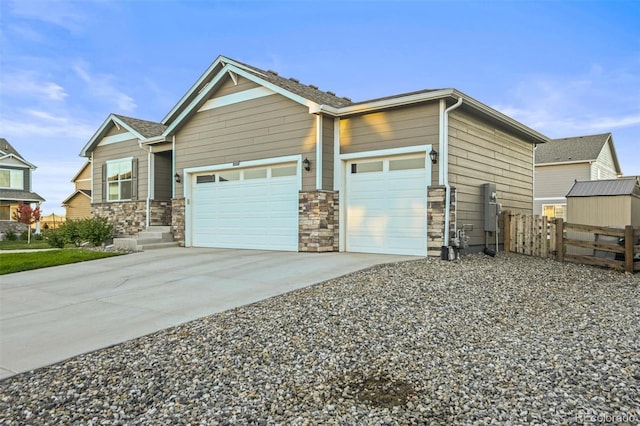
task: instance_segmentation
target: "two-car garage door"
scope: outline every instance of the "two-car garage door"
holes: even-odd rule
[[[193,174],[191,186],[191,245],[198,247],[212,247],[298,251],[298,194],[300,183],[297,164],[293,163],[245,169],[234,169]]]

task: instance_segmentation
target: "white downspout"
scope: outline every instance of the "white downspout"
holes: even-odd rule
[[[150,225],[150,202],[151,180],[152,176],[151,175],[151,147],[150,145],[147,151],[147,193],[145,203],[146,201],[145,212],[146,210],[145,226],[148,228]],[[142,149],[142,142],[143,141],[139,140],[139,148]]]
[[[449,143],[448,120],[448,115],[449,113],[462,105],[463,100],[460,96],[455,104],[444,110],[442,121],[443,126],[442,137],[443,151],[440,155],[441,161],[443,163],[442,167],[444,184],[446,192],[445,203],[445,233],[444,246],[448,247],[450,244],[449,240],[450,238],[450,211],[451,189],[448,177],[448,147]]]
[[[171,174],[172,190],[172,198],[175,199],[176,193],[176,183],[174,177],[176,173],[175,151],[176,138],[173,134],[172,141],[172,170]],[[183,179],[185,178],[183,175]]]

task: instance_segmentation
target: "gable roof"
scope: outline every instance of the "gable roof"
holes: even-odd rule
[[[4,138],[0,138],[0,160],[8,158],[12,158],[24,164],[31,169],[35,170],[37,167],[31,163],[25,160],[11,144]]]
[[[608,196],[629,195],[634,194],[640,196],[640,185],[637,178],[623,178],[619,179],[615,179],[591,181],[576,181],[565,197],[579,197],[602,196]]]
[[[531,143],[542,144],[548,141],[547,137],[515,120],[455,89],[424,90],[354,103],[349,98],[339,97],[333,93],[321,91],[317,86],[301,84],[297,79],[280,77],[276,72],[263,70],[220,55],[163,119],[161,123],[167,126],[163,136],[167,137],[179,128],[188,117],[196,112],[226,75],[235,81],[240,75],[262,86],[308,107],[311,114],[321,113],[337,117],[346,116],[405,105],[442,99],[448,99],[454,102],[463,99],[464,108],[480,114],[498,124],[526,137]]]
[[[611,133],[604,133],[602,134],[572,137],[557,139],[552,139],[546,144],[537,147],[535,151],[535,164],[568,163],[589,162],[596,161],[608,141],[610,147],[615,167],[618,173],[621,173]]]
[[[69,203],[76,195],[83,195],[88,198],[91,199],[91,195],[92,191],[90,190],[80,189],[75,191],[69,196],[61,202],[61,205],[65,205]]]
[[[115,125],[123,127],[133,134],[138,140],[143,140],[161,135],[167,127],[161,123],[129,117],[111,113],[90,139],[80,152],[80,156],[88,157],[90,152],[95,148],[113,125]]]
[[[75,182],[82,173],[87,167],[91,165],[91,161],[89,160],[84,163],[84,164],[78,171],[71,180],[71,182]]]

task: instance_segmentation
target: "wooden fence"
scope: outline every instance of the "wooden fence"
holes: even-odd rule
[[[640,239],[640,227],[613,228],[566,223],[561,219],[549,220],[544,217],[504,211],[504,249],[507,251],[541,257],[550,257],[562,262],[571,262],[606,267],[631,273],[640,271],[640,260],[635,260],[635,256],[640,253],[640,245],[636,244]],[[577,238],[581,235],[587,238]]]

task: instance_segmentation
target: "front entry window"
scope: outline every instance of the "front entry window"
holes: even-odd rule
[[[107,185],[108,187],[107,200],[111,201],[132,200],[132,160],[130,159],[107,161]]]

